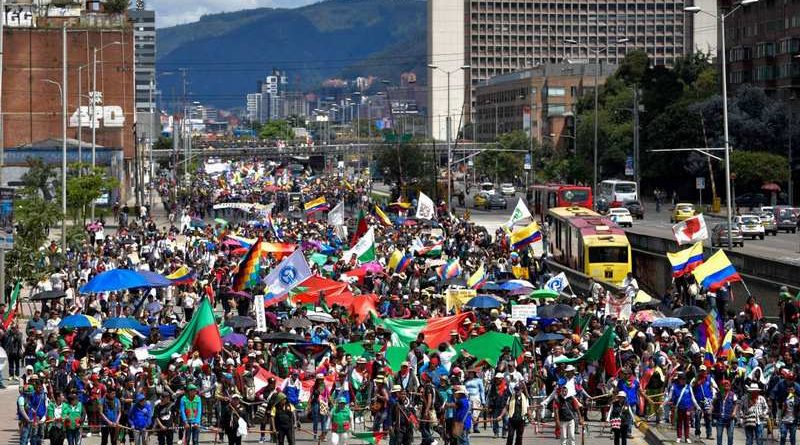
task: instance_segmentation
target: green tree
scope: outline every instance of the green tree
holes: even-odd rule
[[[476,156],[475,166],[478,172],[482,175],[490,177],[493,181],[500,182],[511,181],[515,178],[524,175],[523,165],[524,161],[524,153],[521,152],[530,150],[530,141],[526,134],[522,131],[514,131],[514,132],[503,134],[499,137],[497,150],[485,151]],[[516,151],[500,151],[502,150],[518,150]]]
[[[16,200],[14,215],[17,225],[16,241],[22,248],[30,250],[37,250],[45,244],[50,228],[55,226],[61,219],[61,213],[57,202],[43,198],[37,191],[28,190],[20,199]]]
[[[125,12],[130,6],[130,0],[105,0],[105,11],[112,14],[120,14]]]
[[[284,120],[274,120],[268,122],[262,126],[259,135],[261,139],[270,140],[290,140],[294,138],[294,133],[290,123]]]
[[[378,168],[384,173],[384,182],[394,182],[397,186],[393,198],[397,197],[401,190],[409,192],[407,186],[415,183],[417,189],[421,189],[428,193],[433,193],[433,185],[439,174],[433,154],[428,145],[423,146],[416,141],[412,142],[388,145],[379,151],[377,158]],[[444,153],[443,148],[439,153]]]
[[[160,136],[157,140],[153,145],[153,150],[173,150],[173,138],[164,136]]]
[[[734,150],[731,155],[731,172],[736,175],[737,189],[740,185],[747,189],[754,190],[760,189],[763,184],[773,182],[780,183],[789,180],[789,166],[787,158],[783,156],[761,151],[756,151]]]
[[[31,191],[35,191],[47,200],[52,200],[53,198],[50,188],[52,181],[56,176],[53,166],[44,162],[41,158],[35,158],[29,157],[25,160],[28,165],[28,170],[21,178],[27,190]]]
[[[118,187],[118,182],[115,178],[111,178],[106,175],[103,169],[98,167],[93,170],[91,169],[85,174],[79,177],[75,176],[67,179],[67,202],[72,213],[73,221],[77,224],[79,220],[85,225],[86,212],[87,208],[94,201],[99,198],[102,194]]]

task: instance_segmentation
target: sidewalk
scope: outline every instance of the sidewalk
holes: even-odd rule
[[[643,434],[646,442],[650,445],[659,445],[667,443],[677,443],[677,431],[674,425],[662,423],[657,425],[641,421],[638,426],[639,431]],[[705,430],[704,425],[701,429],[701,437],[696,437],[693,435],[694,431],[693,426],[690,430],[692,444],[716,445],[716,429],[712,424],[712,440],[705,439]],[[737,426],[734,430],[733,441],[734,445],[745,445],[745,433],[743,428]],[[779,430],[775,427],[773,437],[769,436],[765,431],[764,443],[769,444],[777,443],[780,439]],[[727,445],[727,434],[723,433],[723,444]]]

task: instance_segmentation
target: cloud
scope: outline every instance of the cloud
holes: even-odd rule
[[[197,21],[202,15],[225,12],[229,12],[264,7],[283,7],[290,8],[303,6],[320,0],[151,0],[146,2],[146,7],[156,11],[156,25],[160,28]]]

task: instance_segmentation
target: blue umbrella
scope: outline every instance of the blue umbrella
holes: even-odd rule
[[[535,287],[531,283],[526,280],[515,279],[504,282],[500,287],[503,290],[511,291],[523,288],[527,288],[532,290]]]
[[[488,295],[479,295],[469,300],[465,305],[469,307],[476,308],[485,309],[498,308],[502,305],[498,300]]]
[[[138,272],[145,277],[149,285],[148,287],[154,288],[167,287],[173,284],[171,281],[162,275],[151,271],[142,270]]]
[[[80,293],[97,293],[117,291],[136,288],[159,287],[154,285],[154,276],[149,278],[143,274],[137,271],[126,269],[113,269],[99,274],[90,280],[87,284],[80,288]]]
[[[540,333],[532,340],[536,343],[562,340],[565,338],[564,335],[556,333]]]
[[[491,282],[486,282],[482,287],[481,285],[481,290],[488,291],[497,291],[502,290],[502,286],[498,284],[490,281]]]
[[[685,321],[679,318],[669,317],[659,318],[652,322],[652,327],[668,328],[672,329],[680,327],[684,325]]]
[[[132,318],[124,317],[115,317],[107,319],[103,322],[103,327],[107,329],[133,329],[139,331],[144,327],[141,323],[136,320]]]
[[[81,314],[77,314],[68,316],[61,320],[59,324],[59,328],[95,328],[99,327],[99,322],[93,317],[88,316]]]

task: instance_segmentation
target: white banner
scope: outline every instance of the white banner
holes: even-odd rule
[[[256,320],[257,324],[255,330],[258,332],[266,332],[267,330],[265,313],[264,304],[264,295],[256,295],[254,299],[254,308],[256,316]]]
[[[527,324],[527,319],[530,317],[537,317],[537,305],[533,304],[519,304],[517,305],[511,306],[512,313],[510,318],[512,323],[520,320],[523,324]]]
[[[224,203],[216,204],[213,207],[214,210],[231,208],[249,212],[252,210],[259,211],[264,211],[270,208],[268,205],[257,203],[233,202]]]

